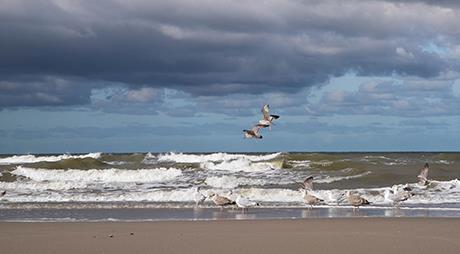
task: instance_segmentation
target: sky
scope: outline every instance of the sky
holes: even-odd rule
[[[346,151],[460,151],[460,3],[456,1],[402,0],[350,0],[274,0],[258,1],[236,0],[167,0],[0,0],[0,153],[14,154],[25,153],[144,152],[199,152]],[[263,140],[244,140],[242,130],[249,128],[261,118],[260,108],[266,103],[270,104],[271,112],[281,116],[271,131],[263,129]]]

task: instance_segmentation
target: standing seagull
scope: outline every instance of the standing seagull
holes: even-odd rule
[[[201,203],[205,201],[206,198],[207,197],[200,192],[200,187],[196,187],[194,188],[195,192],[194,195],[195,205],[196,207]]]
[[[329,204],[336,204],[338,206],[343,199],[345,195],[345,193],[343,192],[334,192],[331,190],[327,192],[327,199],[326,203]]]
[[[274,120],[279,118],[279,115],[270,115],[269,112],[269,104],[265,104],[262,109],[261,111],[263,115],[262,119],[259,122],[259,124],[267,125],[271,131],[271,127]]]
[[[221,209],[225,206],[237,204],[233,201],[225,197],[219,195],[215,193],[213,193],[208,197],[212,199],[215,204],[221,207]]]
[[[411,191],[406,190],[406,187],[401,190],[398,189],[398,186],[394,185],[391,190],[385,190],[384,197],[387,200],[393,203],[393,206],[398,206],[401,202],[405,201],[414,195],[410,192]]]
[[[423,169],[421,169],[420,173],[417,177],[419,180],[418,184],[422,186],[425,186],[429,184],[428,177],[429,168],[429,164],[427,163],[425,163],[425,165]]]
[[[259,206],[259,204],[257,202],[249,200],[250,199],[244,198],[240,195],[239,195],[236,200],[236,205],[240,208],[242,208],[243,213],[247,208],[255,206]]]
[[[325,201],[317,197],[309,193],[310,192],[306,189],[301,189],[301,191],[303,194],[303,202],[311,206],[308,208],[311,209],[313,208],[313,205],[317,205]]]
[[[359,207],[365,205],[369,205],[370,203],[369,201],[356,194],[351,194],[351,192],[349,191],[346,192],[348,202],[353,206],[354,206],[353,211],[355,211],[356,207],[359,211]]]
[[[248,130],[247,129],[243,130],[245,138],[254,138],[261,139],[263,138],[261,134],[259,133],[261,128],[270,126],[268,125],[260,124],[256,124],[252,129]]]

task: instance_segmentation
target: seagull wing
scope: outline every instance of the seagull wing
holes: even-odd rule
[[[250,130],[244,130],[244,132],[250,135],[255,135],[254,130],[252,129]]]
[[[248,207],[249,206],[255,206],[256,204],[257,203],[246,198],[240,198],[238,201],[239,204],[240,202],[240,205]]]
[[[221,205],[226,205],[233,204],[234,202],[227,198],[222,196],[216,196],[214,200],[216,204]]]
[[[269,105],[267,104],[265,104],[262,109],[261,111],[263,115],[263,119],[269,121],[270,119],[269,109]]]
[[[420,173],[417,177],[419,178],[419,180],[423,181],[427,181],[429,168],[426,167],[422,169]]]
[[[306,189],[313,190],[313,176],[308,176],[303,182],[304,188]]]
[[[258,135],[261,128],[267,127],[270,125],[258,124],[252,127],[254,128],[251,129],[252,133],[253,131],[255,135]]]

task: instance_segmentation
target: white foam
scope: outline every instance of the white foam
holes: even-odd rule
[[[113,166],[117,166],[129,164],[129,162],[123,161],[102,161],[106,164],[113,165]]]
[[[154,155],[149,152],[150,153],[147,153],[142,162],[142,163],[147,164],[154,164],[156,162],[157,158],[158,157]]]
[[[158,190],[138,191],[134,190],[130,191],[121,191],[102,193],[96,193],[94,192],[84,193],[54,192],[41,192],[29,195],[12,195],[7,199],[11,202],[193,202],[193,196],[196,190],[190,189],[179,189],[175,190]]]
[[[333,161],[324,160],[320,161],[314,161],[310,163],[314,165],[319,165],[323,167],[327,167],[332,165],[334,163]]]
[[[86,184],[92,189],[89,182],[42,182],[12,183],[0,182],[0,188],[8,190],[7,202],[123,202],[166,202],[193,203],[196,192],[195,188],[179,189],[141,189],[134,184],[123,185],[123,189],[102,192],[82,191]],[[234,201],[239,194],[254,201],[265,203],[265,205],[274,204],[278,206],[303,206],[303,195],[297,190],[279,188],[267,189],[261,187],[233,188],[231,192],[222,188],[230,186],[234,182],[244,185],[250,179],[230,177],[208,178],[207,183],[213,185],[213,189],[201,190],[202,194],[218,193],[228,197]],[[458,180],[438,182],[437,187],[425,189],[415,189],[415,184],[411,185],[416,195],[404,202],[402,206],[409,204],[415,208],[419,204],[430,205],[459,203],[460,197],[460,184]],[[369,200],[373,206],[388,206],[389,202],[384,199],[383,192],[391,187],[356,189],[350,190]],[[313,194],[325,200],[327,204],[336,205],[338,198],[341,206],[348,204],[343,194],[348,190],[315,190]],[[73,188],[81,188],[80,191],[65,191]],[[211,204],[208,199],[207,204]]]
[[[237,195],[241,195],[252,200],[260,202],[286,203],[293,203],[293,202],[297,203],[302,202],[303,196],[300,192],[296,190],[286,189],[274,189],[252,188],[247,189],[242,189],[235,193],[231,196],[236,198]]]
[[[437,163],[448,165],[453,164],[453,161],[443,160],[438,160]]]
[[[172,153],[160,154],[158,157],[158,161],[170,161],[182,163],[195,163],[214,162],[218,162],[234,160],[239,159],[244,159],[255,162],[259,161],[263,161],[272,160],[282,154],[280,153],[276,153],[264,155],[256,155],[234,154],[223,153],[201,154],[203,155],[190,154],[176,153],[170,152]]]
[[[145,169],[130,170],[120,169],[102,169],[80,170],[71,169],[67,170],[57,170],[41,169],[22,167],[24,166],[18,166],[15,170],[11,172],[13,174],[23,176],[36,181],[69,181],[92,182],[160,182],[172,180],[182,174],[181,170],[173,168],[165,169],[167,168]]]
[[[210,177],[206,178],[205,183],[210,186],[216,188],[229,189],[233,189],[239,186],[248,185],[248,186],[261,185],[265,185],[266,183],[267,182],[261,179],[253,179],[244,177],[226,176],[212,176],[214,177]]]
[[[15,155],[10,157],[2,158],[0,160],[0,165],[21,164],[31,163],[42,162],[54,162],[66,159],[73,159],[92,158],[96,159],[100,158],[101,154],[102,153],[88,153],[90,154],[78,155],[74,155],[66,154],[54,156],[46,156],[24,155]]]
[[[268,171],[276,169],[274,163],[266,162],[254,162],[246,158],[239,158],[237,159],[220,162],[211,162],[213,161],[202,162],[200,165],[201,168],[208,170],[234,171],[235,172],[241,171],[250,172],[255,172]]]
[[[75,189],[85,189],[89,186],[87,182],[69,181],[62,182],[62,181],[58,182],[52,181],[42,182],[30,181],[0,182],[0,189],[9,191],[9,193],[13,192],[17,192],[21,193],[26,192],[47,191],[51,190],[58,191],[65,191]]]

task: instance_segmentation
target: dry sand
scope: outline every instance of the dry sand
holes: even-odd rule
[[[349,218],[344,219],[267,220],[237,221],[139,222],[62,223],[0,223],[0,254],[28,253],[125,253],[240,253],[360,253],[460,253],[460,219],[428,218]]]

